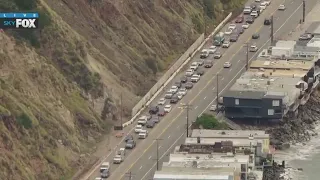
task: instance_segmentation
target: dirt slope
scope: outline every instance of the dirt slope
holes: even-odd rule
[[[40,28],[36,30],[7,30],[0,32],[0,179],[26,180],[31,179],[67,179],[72,175],[79,164],[85,163],[94,146],[102,135],[108,133],[111,125],[119,119],[119,96],[122,91],[124,95],[124,113],[128,118],[132,107],[148,90],[155,83],[157,79],[198,36],[203,30],[203,14],[211,28],[219,22],[231,10],[242,5],[239,0],[129,0],[8,0],[0,0],[0,11],[38,11],[40,15]]]

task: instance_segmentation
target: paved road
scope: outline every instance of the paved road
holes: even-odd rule
[[[245,54],[246,48],[242,47],[244,43],[255,43],[259,48],[270,44],[268,40],[270,32],[269,26],[263,26],[263,22],[264,18],[269,16],[274,12],[274,30],[277,37],[290,31],[296,27],[302,15],[301,0],[288,0],[286,1],[274,1],[260,17],[255,22],[239,39],[237,43],[233,43],[229,49],[225,50],[221,50],[224,54],[223,58],[217,60],[213,68],[206,72],[206,73],[197,84],[180,102],[185,103],[189,102],[193,105],[193,109],[189,113],[190,121],[194,120],[199,115],[206,111],[210,104],[215,101],[216,73],[220,74],[220,91],[223,91],[230,87],[235,79],[239,77],[244,68],[245,62]],[[135,175],[132,180],[150,179],[155,171],[156,147],[155,138],[161,138],[159,149],[160,165],[166,160],[170,150],[178,144],[182,143],[185,136],[186,120],[186,112],[179,108],[174,107],[171,113],[167,114],[156,127],[150,133],[148,138],[139,142],[135,150],[134,150],[127,155],[125,162],[120,165],[113,165],[111,168],[111,177],[109,178],[114,180],[125,179],[125,173],[130,171]],[[287,10],[283,12],[275,11],[280,3],[287,5]],[[232,62],[233,66],[229,69],[220,68],[226,60]],[[251,35],[255,32],[259,32],[260,36],[260,40],[251,40]],[[308,13],[317,0],[309,0],[307,6]],[[249,57],[251,61],[258,53],[250,53]],[[90,178],[91,180],[100,175],[96,171]],[[111,162],[112,155],[107,159]],[[194,58],[197,59],[198,55]]]

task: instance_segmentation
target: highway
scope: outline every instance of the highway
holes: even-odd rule
[[[190,122],[196,119],[196,117],[205,112],[208,108],[216,99],[216,74],[219,73],[219,95],[229,88],[236,79],[244,72],[244,68],[246,61],[246,48],[244,48],[244,43],[255,43],[260,48],[258,52],[249,54],[250,61],[254,59],[262,48],[266,47],[271,44],[268,40],[270,35],[270,26],[263,26],[264,18],[273,14],[274,18],[274,27],[275,37],[279,37],[284,34],[286,34],[295,28],[298,24],[302,16],[302,0],[290,0],[280,1],[272,1],[271,4],[240,37],[237,42],[232,44],[228,49],[220,49],[224,56],[220,59],[215,61],[214,66],[208,70],[198,83],[188,93],[181,101],[181,103],[188,103],[192,104],[192,110],[189,111],[189,118]],[[126,177],[125,173],[132,172],[133,176],[132,180],[151,179],[156,168],[156,143],[154,139],[159,138],[159,149],[160,167],[163,161],[167,160],[167,156],[175,146],[181,144],[184,140],[186,129],[186,111],[180,108],[176,105],[169,114],[167,114],[155,128],[151,130],[148,138],[144,140],[139,140],[136,148],[131,151],[127,151],[127,155],[125,161],[120,165],[112,165],[111,170],[111,175],[108,179],[116,180],[125,179]],[[309,12],[316,3],[316,0],[309,0],[307,3],[306,12]],[[232,67],[228,69],[223,69],[223,63],[228,61],[232,63]],[[260,38],[256,40],[251,40],[251,35],[256,32],[260,33]],[[276,10],[280,4],[285,4],[287,8],[284,12]],[[93,179],[100,176],[97,170],[88,179]],[[182,73],[175,78],[174,81],[180,79]],[[163,94],[161,92],[161,96],[155,99],[155,104]],[[113,154],[107,160],[112,162]],[[194,59],[199,59],[198,53]],[[210,46],[210,41],[206,46]]]

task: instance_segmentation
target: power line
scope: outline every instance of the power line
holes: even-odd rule
[[[187,125],[186,129],[187,133],[187,137],[189,137],[189,110],[192,109],[192,104],[191,106],[188,102],[187,104],[182,104],[182,108],[185,109],[186,109],[187,114],[186,116],[186,120],[187,122],[186,121]]]

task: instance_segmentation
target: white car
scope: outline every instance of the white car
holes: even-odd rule
[[[188,69],[185,74],[185,75],[190,77],[191,76],[194,74],[194,70],[190,69]]]
[[[232,64],[229,62],[225,62],[223,66],[225,68],[230,68]]]
[[[194,74],[191,78],[191,82],[198,82],[200,79],[200,75],[196,74]]]
[[[140,133],[141,130],[143,130],[142,127],[142,125],[138,125],[140,124],[136,125],[135,129],[135,133]]]
[[[233,30],[232,29],[228,29],[225,31],[225,35],[229,35],[232,34]]]
[[[190,67],[190,69],[195,70],[193,71],[197,70],[197,69],[199,65],[199,63],[197,62],[193,62]]]
[[[173,93],[177,93],[179,89],[177,86],[172,86],[170,90],[169,91]]]
[[[251,45],[250,48],[249,52],[250,51],[251,52],[256,52],[258,49],[259,48],[255,45]]]
[[[271,2],[270,0],[262,2],[265,3],[268,7],[271,3]]]
[[[181,88],[178,93],[180,95],[184,95],[182,96],[186,95],[187,91],[187,89],[185,88]]]
[[[211,105],[209,110],[212,111],[216,111],[217,110],[217,106],[214,104],[215,105]]]
[[[139,135],[139,139],[145,139],[148,135],[148,131],[146,130],[142,130],[140,131],[138,137]]]
[[[265,10],[267,6],[267,5],[264,4],[263,6],[261,3],[260,8],[261,10]]]
[[[247,24],[243,24],[242,26],[244,29],[248,29],[250,25],[249,23],[245,23]]]
[[[138,122],[138,124],[143,126],[147,123],[148,119],[147,116],[141,116],[138,120],[137,124]]]
[[[164,98],[162,98],[158,101],[158,105],[164,105],[166,103],[166,99]]]
[[[222,43],[222,48],[229,48],[230,44],[230,41],[224,41],[223,45]]]
[[[165,105],[164,108],[164,112],[169,113],[171,110],[172,106],[169,104],[167,105]]]
[[[278,10],[285,10],[286,9],[285,5],[281,4],[278,8]]]
[[[217,50],[217,47],[215,46],[210,46],[209,50],[208,50],[210,54],[214,54]]]
[[[250,14],[250,16],[252,16],[256,18],[259,16],[257,11],[252,11]]]
[[[230,24],[228,28],[229,29],[233,30],[236,29],[236,24]]]

